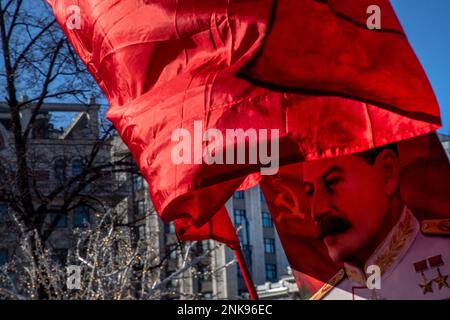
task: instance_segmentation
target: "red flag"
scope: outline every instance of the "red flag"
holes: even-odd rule
[[[277,175],[264,177],[261,182],[261,187],[263,191],[286,255],[292,268],[297,272],[296,277],[301,286],[306,286],[309,290],[316,289],[319,284],[328,280],[340,269],[341,265],[332,262],[328,255],[325,245],[319,240],[317,232],[310,214],[310,209],[303,185],[302,175],[303,171],[301,162],[281,167]],[[447,156],[435,133],[403,141],[398,143],[401,172],[400,185],[402,198],[420,221],[427,219],[445,219],[450,217],[450,200],[449,196],[450,184],[450,166]]]
[[[207,130],[216,129],[225,137],[227,129],[279,130],[279,135],[257,136],[257,142],[272,144],[279,140],[281,175],[297,162],[358,152],[389,143],[419,136],[436,130],[440,126],[438,106],[426,77],[409,44],[387,0],[369,1],[370,5],[377,4],[382,8],[384,31],[368,30],[362,26],[367,17],[366,8],[368,1],[260,0],[231,1],[227,0],[200,1],[182,0],[137,1],[49,0],[60,26],[106,95],[110,105],[107,115],[132,153],[143,175],[149,183],[149,190],[156,210],[164,220],[189,219],[182,222],[203,232],[209,222],[237,189],[254,185],[260,178],[261,163],[251,164],[208,164],[202,160],[203,152],[213,142],[202,139]],[[283,237],[286,244],[299,238],[297,231],[302,229],[301,240],[308,238],[303,247],[313,256],[322,255],[319,243],[314,242],[312,229],[307,226],[292,224]],[[188,144],[194,149],[191,163],[174,163],[171,153],[180,141],[173,141],[173,133],[182,129],[191,139]],[[215,154],[235,149],[250,142],[234,140],[215,146]],[[281,186],[270,176],[262,181],[265,191]],[[67,22],[77,16],[77,11],[70,11],[71,4],[79,7],[80,29]],[[235,233],[228,232],[219,225],[216,234],[234,241]],[[312,270],[312,264],[304,266],[301,262],[298,269],[313,273],[321,270]],[[292,191],[300,186],[292,186],[288,180],[284,185]],[[323,266],[324,273],[331,272],[334,265]],[[298,176],[286,174],[286,178],[296,182]]]
[[[225,207],[223,207],[220,211],[213,216],[209,222],[198,228],[192,225],[192,220],[187,218],[185,219],[178,219],[174,221],[177,235],[179,240],[202,240],[213,239],[219,241],[228,245],[231,249],[236,250],[240,248],[240,244],[236,232]]]
[[[449,195],[450,185],[450,164],[446,153],[436,134],[432,134],[406,140],[399,143],[400,159],[402,160],[401,185],[402,198],[414,212],[419,220],[430,219],[445,219],[450,217],[450,199]]]
[[[173,1],[93,1],[60,0],[50,1],[58,21],[74,47],[102,88],[110,103],[107,115],[132,153],[141,171],[149,183],[151,196],[158,213],[167,221],[189,216],[196,227],[200,227],[208,221],[243,182],[248,174],[255,173],[261,165],[211,165],[197,162],[174,164],[171,153],[176,144],[171,138],[176,129],[186,129],[191,136],[195,136],[195,123],[199,121],[204,131],[213,128],[225,133],[226,129],[279,129],[281,165],[295,161],[350,153],[423,134],[437,129],[438,110],[431,91],[422,72],[404,37],[389,37],[388,43],[405,49],[396,52],[397,57],[405,62],[392,69],[391,63],[377,65],[377,78],[366,77],[361,68],[351,69],[352,86],[347,82],[344,87],[346,96],[362,98],[363,103],[336,96],[318,97],[294,93],[289,94],[255,86],[234,76],[238,71],[256,55],[269,27],[269,18],[272,5],[286,3],[267,1]],[[383,76],[398,80],[397,85],[406,86],[414,79],[409,94],[421,112],[413,113],[403,105],[405,100],[389,94],[392,86],[381,80]],[[357,50],[347,53],[352,61],[366,55],[370,58],[374,50],[386,47],[385,38],[374,32],[373,41],[377,46],[362,47],[354,45]],[[340,26],[330,22],[323,32],[302,41],[287,41],[301,48],[308,47],[330,34],[332,25],[338,31]],[[316,60],[305,60],[299,55],[295,64],[288,56],[285,62],[286,68],[296,67],[300,61],[307,61],[308,68],[320,70],[327,58],[316,56]],[[309,0],[300,0],[298,6],[314,9],[319,5],[321,12],[329,7],[326,3]],[[80,28],[73,28],[67,22],[76,14],[69,10],[71,5],[79,6]],[[316,14],[297,16],[305,12],[292,11],[291,18],[302,21],[321,20]],[[341,83],[343,71],[330,69],[326,77],[336,76],[332,83]],[[375,88],[376,97],[360,95],[359,87]],[[406,112],[401,115],[377,106],[394,105]],[[263,57],[270,42],[278,33],[272,30],[259,57]],[[223,149],[236,148],[240,142],[224,142]],[[283,22],[275,17],[273,29]],[[316,79],[312,72],[311,83],[322,82]],[[359,31],[358,25],[350,24],[347,29],[355,28]],[[348,47],[345,36],[341,45]],[[417,77],[409,78],[411,69]],[[202,140],[201,147],[206,148],[207,142]],[[400,98],[406,98],[403,89]],[[342,11],[353,7],[343,6]],[[384,49],[379,54],[387,55]]]
[[[264,44],[257,57],[243,73],[246,77],[254,80],[258,83],[276,86],[280,89],[317,95],[337,95],[371,103],[417,119],[421,119],[439,124],[439,110],[436,99],[426,76],[412,49],[389,1],[385,0],[326,0],[322,1],[312,0],[288,0],[275,2],[271,26]],[[379,7],[381,30],[370,30],[367,25],[367,21],[371,14],[366,10],[374,5]]]
[[[309,212],[308,202],[303,188],[302,171],[302,166],[301,162],[281,167],[277,175],[264,177],[261,183],[261,187],[273,219],[274,223],[285,253],[288,258],[291,267],[298,272],[303,273],[313,278],[322,281],[326,281],[332,277],[337,271],[341,265],[332,262],[328,255],[326,248],[318,236],[314,223]]]

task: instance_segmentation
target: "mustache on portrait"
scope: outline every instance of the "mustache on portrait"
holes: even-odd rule
[[[336,235],[342,233],[346,231],[351,228],[351,223],[346,219],[329,214],[328,214],[316,220],[319,234],[319,239],[322,240],[328,236]]]

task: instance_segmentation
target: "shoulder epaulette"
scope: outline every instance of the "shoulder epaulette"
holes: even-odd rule
[[[346,274],[344,269],[342,269],[335,275],[317,291],[309,300],[320,300],[326,296],[330,291],[332,289],[337,285],[345,278]]]
[[[446,236],[450,236],[450,219],[436,219],[434,220],[423,220],[421,224],[421,232],[426,235],[435,235]]]

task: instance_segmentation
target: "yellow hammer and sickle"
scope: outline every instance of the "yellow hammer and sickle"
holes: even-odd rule
[[[292,213],[294,217],[297,217],[303,220],[306,218],[306,214],[302,212],[300,208],[300,204],[297,197],[291,189],[283,187],[280,187],[283,189],[281,193],[278,194],[274,202],[274,204],[278,207],[283,206],[281,207],[285,207],[288,211]],[[293,204],[289,203],[285,198],[285,196],[286,192],[290,198],[291,199]],[[278,223],[281,219],[281,215],[277,215],[276,219]]]

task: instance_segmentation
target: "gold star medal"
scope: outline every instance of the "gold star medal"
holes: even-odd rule
[[[449,276],[447,275],[443,276],[438,267],[438,275],[434,280],[438,285],[439,290],[440,290],[444,287],[450,288],[447,282],[447,280]]]
[[[437,267],[438,275],[433,281],[437,283],[439,290],[440,290],[445,287],[449,288],[449,286],[447,280],[449,276],[447,275],[443,276],[439,267],[443,265],[444,265],[443,258],[442,260],[442,255],[435,255],[437,256],[430,257],[428,260],[430,267]]]
[[[419,282],[419,286],[422,290],[422,292],[425,296],[428,293],[432,293],[433,291],[432,285],[433,281],[429,281],[426,277],[424,273],[424,271],[428,269],[428,267],[427,260],[422,260],[415,263],[414,262],[414,267],[416,271],[416,272],[420,272],[422,276],[422,280],[420,284]]]
[[[425,296],[428,292],[431,293],[433,292],[432,283],[433,283],[432,281],[428,281],[423,273],[422,274],[423,278],[421,283],[419,284],[420,288],[421,286],[422,292]]]

